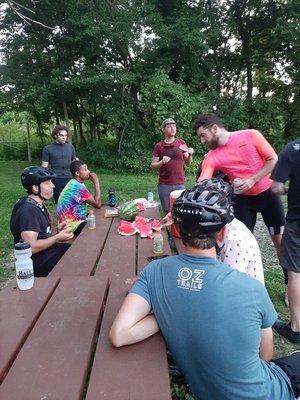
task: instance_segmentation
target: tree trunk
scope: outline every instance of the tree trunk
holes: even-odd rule
[[[77,119],[79,131],[79,134],[82,141],[86,146],[87,143],[86,138],[85,138],[83,133],[82,122],[78,107],[76,102],[74,103],[75,109],[75,111]]]
[[[71,143],[72,143],[72,137],[69,127],[69,119],[67,107],[66,102],[65,100],[62,101],[64,114],[65,123],[68,129],[68,142]]]
[[[28,122],[26,122],[26,126],[27,140],[27,146],[28,162],[30,163],[32,162],[31,151],[31,142],[30,131],[30,127]]]

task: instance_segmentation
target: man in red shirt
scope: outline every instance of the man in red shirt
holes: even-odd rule
[[[253,232],[256,221],[257,213],[260,212],[271,236],[273,242],[279,255],[280,244],[285,221],[283,208],[279,196],[272,192],[270,189],[272,182],[269,176],[277,161],[277,156],[273,148],[259,131],[252,129],[230,132],[225,129],[217,115],[213,114],[203,114],[196,118],[194,127],[200,140],[204,144],[210,149],[203,161],[202,166],[202,170],[198,182],[211,177],[214,171],[218,170],[224,173],[228,176],[230,182],[234,184],[234,188],[236,194],[234,207],[235,217],[241,221]]]
[[[177,127],[174,119],[168,118],[162,122],[162,130],[165,138],[159,142],[154,147],[151,168],[158,171],[159,178],[158,191],[163,210],[166,214],[169,210],[169,199],[170,193],[174,190],[184,189],[185,174],[184,173],[184,164],[191,165],[194,149],[187,146],[184,140],[176,138]]]

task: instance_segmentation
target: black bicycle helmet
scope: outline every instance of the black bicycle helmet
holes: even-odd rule
[[[49,169],[39,166],[31,166],[24,169],[21,175],[21,182],[24,188],[28,191],[30,191],[33,185],[38,185],[43,182],[55,178],[56,175],[49,170]]]
[[[215,178],[206,179],[200,182],[198,185],[201,189],[202,190],[211,190],[216,189],[220,191],[223,191],[226,195],[231,197],[232,195],[232,187],[229,183],[224,181],[223,179],[214,177]]]
[[[234,217],[233,209],[230,196],[223,190],[213,187],[206,188],[205,185],[200,184],[195,186],[192,188],[184,191],[175,202],[172,211],[172,215],[174,222],[180,225],[180,228],[188,232],[191,231],[197,231],[200,233],[207,234],[219,231],[223,227],[228,223],[231,222]]]

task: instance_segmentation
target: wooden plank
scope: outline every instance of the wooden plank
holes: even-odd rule
[[[112,347],[109,341],[108,336],[110,328],[128,289],[117,282],[112,281],[109,292],[94,361],[89,383],[86,400],[96,400],[108,399],[119,400],[171,400],[168,366],[164,342],[160,333],[157,334],[148,339],[137,344],[116,349]]]
[[[35,278],[34,286],[31,290],[22,291],[16,288],[16,281],[0,291],[0,330],[1,334],[0,347],[0,383],[4,378],[19,350],[22,346],[32,328],[56,287],[59,281],[57,278]]]
[[[95,271],[95,276],[103,276],[115,277],[116,279],[120,279],[124,282],[126,279],[135,277],[136,273],[136,235],[130,236],[122,236],[117,233],[117,227],[119,222],[119,218],[114,218],[108,237]]]
[[[94,268],[98,260],[106,240],[112,221],[112,219],[104,217],[106,207],[102,207],[101,209],[95,211],[96,221],[96,229],[90,230],[85,227],[78,237],[75,242],[56,265],[49,275],[50,276],[60,277],[65,276],[89,276],[93,274]]]
[[[138,242],[137,265],[137,272],[140,272],[148,263],[147,257],[154,256],[153,249],[153,240],[146,238],[141,238],[138,235]],[[163,254],[170,255],[172,254],[171,249],[169,245],[168,239],[168,235],[165,229],[163,228],[162,233],[164,241],[163,244]],[[149,218],[160,219],[160,215],[159,212],[158,207],[148,209],[143,213],[145,217]]]
[[[70,400],[81,399],[94,343],[94,337],[102,312],[104,299],[107,286],[107,282],[100,282],[96,277],[64,277],[60,283],[36,324],[0,388],[0,400],[11,400],[15,399],[30,400],[52,399],[59,400]]]

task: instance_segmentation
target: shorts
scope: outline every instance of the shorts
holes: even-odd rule
[[[300,396],[300,351],[296,351],[291,354],[287,356],[282,357],[272,361],[283,370],[288,377],[290,381],[296,398]]]
[[[158,192],[163,211],[165,214],[169,212],[169,205],[170,193],[175,190],[178,190],[185,189],[185,186],[182,184],[169,185],[165,184],[158,184]]]
[[[285,220],[284,210],[281,201],[280,196],[274,193],[269,189],[255,196],[235,195],[233,199],[234,203],[234,211],[235,217],[245,224],[252,233],[255,226],[258,211],[260,212],[265,224],[269,231],[270,235],[275,235],[282,234],[284,230]]]
[[[32,256],[34,272],[34,277],[46,277],[50,273],[57,263],[69,248],[72,245],[68,243],[56,243],[47,249],[35,254]]]
[[[280,259],[280,263],[282,267],[289,271],[300,273],[300,221],[295,221],[291,222],[287,221],[285,227],[281,243]]]

